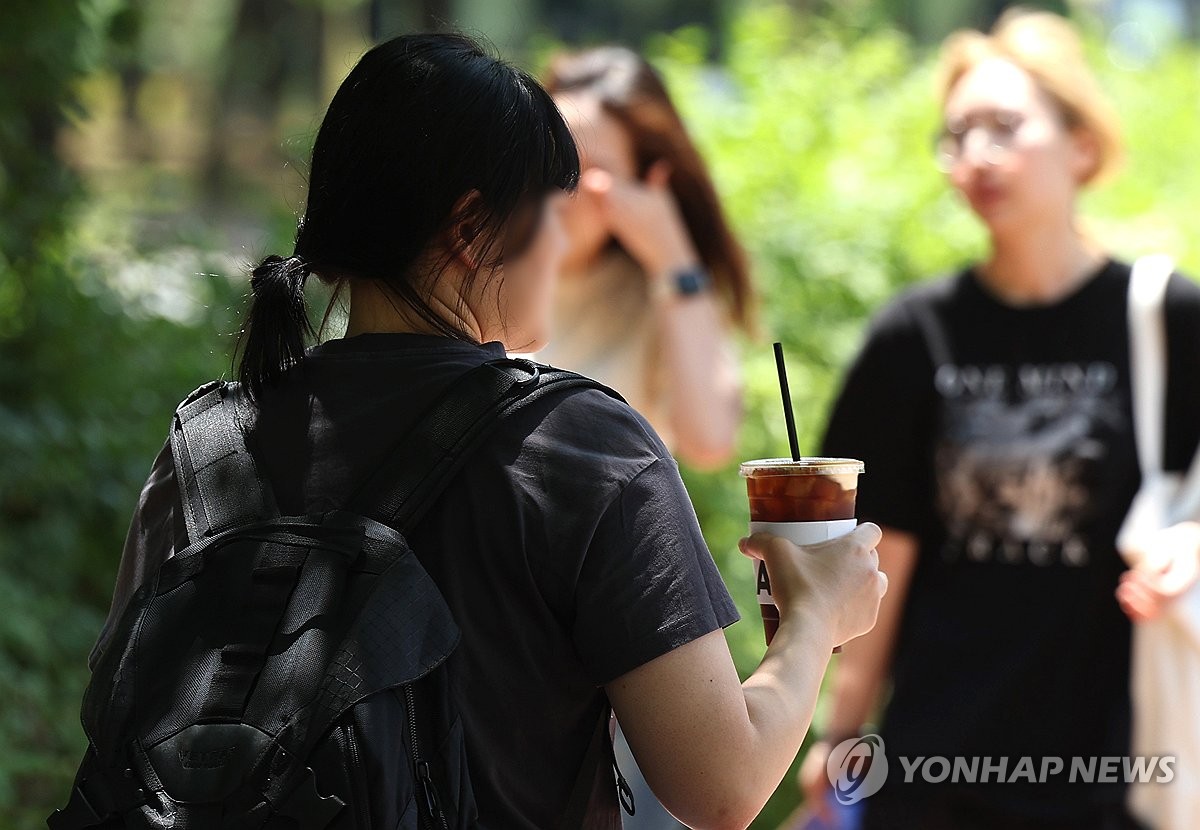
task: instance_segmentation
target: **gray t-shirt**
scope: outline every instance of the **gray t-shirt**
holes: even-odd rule
[[[410,536],[412,547],[443,593],[464,635],[449,665],[467,739],[472,780],[484,827],[548,827],[559,822],[604,704],[602,685],[686,643],[733,623],[739,618],[706,546],[675,463],[646,421],[628,406],[596,390],[578,390],[542,399],[501,423]],[[338,507],[451,381],[476,365],[505,356],[499,343],[475,345],[438,337],[403,334],[370,334],[321,344],[263,399],[251,446],[284,514],[320,512]],[[156,459],[130,527],[111,611],[92,663],[132,592],[163,559],[187,544],[169,446]],[[601,766],[594,774],[612,800],[595,810],[588,826],[619,826],[610,773]]]

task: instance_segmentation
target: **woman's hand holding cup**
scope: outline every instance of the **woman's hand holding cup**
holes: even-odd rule
[[[796,545],[784,538],[765,532],[755,533],[741,541],[739,547],[746,556],[764,561],[770,578],[771,592],[780,612],[781,626],[796,617],[825,626],[833,639],[832,645],[840,645],[871,630],[875,624],[881,600],[887,589],[887,576],[880,571],[876,547],[883,535],[875,524],[865,523],[844,536],[811,545]]]

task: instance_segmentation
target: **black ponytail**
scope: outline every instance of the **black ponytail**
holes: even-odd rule
[[[304,288],[310,268],[304,259],[296,255],[286,258],[272,255],[265,258],[251,273],[252,301],[241,336],[241,358],[238,377],[253,399],[258,399],[263,387],[274,383],[287,369],[303,360],[308,339],[315,336],[306,305]]]

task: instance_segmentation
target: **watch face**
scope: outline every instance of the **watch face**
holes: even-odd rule
[[[707,288],[710,280],[706,272],[701,269],[696,268],[687,270],[679,274],[676,279],[676,284],[678,292],[683,295],[692,295],[700,292]]]

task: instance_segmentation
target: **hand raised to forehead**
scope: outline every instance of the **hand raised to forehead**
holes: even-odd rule
[[[669,187],[671,168],[667,162],[660,161],[652,165],[643,181],[617,176],[605,170],[594,168],[585,171],[580,182],[581,197],[595,200],[613,236],[643,268],[651,279],[665,276],[673,269],[696,263],[697,257],[674,195]]]

